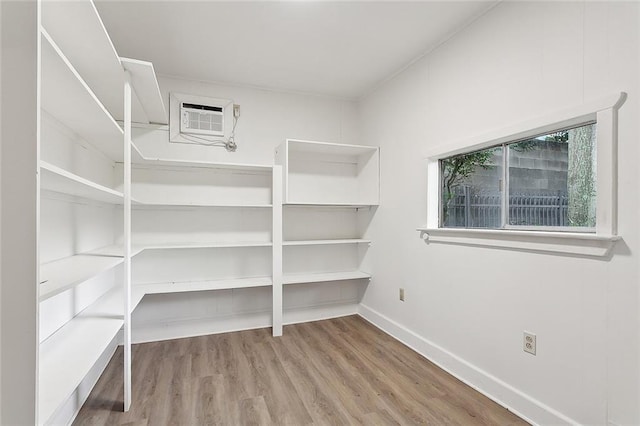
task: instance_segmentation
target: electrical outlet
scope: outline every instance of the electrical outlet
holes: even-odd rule
[[[524,351],[533,355],[536,355],[536,335],[525,331],[523,335],[523,349]]]
[[[235,118],[239,118],[240,116],[240,105],[238,104],[234,104],[233,107],[233,114]]]
[[[399,291],[399,300],[401,301],[405,301],[405,292],[404,288],[400,288]]]

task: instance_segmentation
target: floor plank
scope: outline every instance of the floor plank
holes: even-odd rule
[[[75,420],[74,425],[297,425],[405,425],[409,424],[456,425],[527,425],[524,421],[464,384],[358,316],[285,326],[283,337],[272,338],[270,328],[134,345],[132,352],[133,366],[133,402],[130,412],[123,413],[122,347],[118,349]]]

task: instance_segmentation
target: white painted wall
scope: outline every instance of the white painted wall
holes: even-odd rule
[[[639,5],[635,3],[557,2],[504,2],[360,102],[362,142],[382,147],[382,200],[370,230],[374,243],[370,250],[374,277],[362,301],[361,313],[399,336],[466,381],[534,421],[545,424],[572,421],[584,424],[640,424],[639,384],[638,251],[640,244],[638,226],[638,112]],[[426,222],[426,174],[424,158],[430,149],[487,132],[621,90],[630,94],[620,113],[619,154],[619,233],[623,238],[610,259],[599,260],[464,246],[425,244],[414,229]],[[521,351],[523,329],[538,334],[538,355],[534,357]],[[398,287],[406,288],[406,302],[398,302]]]
[[[168,106],[170,92],[229,99],[241,106],[241,116],[236,129],[237,152],[229,153],[224,148],[170,143],[167,130],[134,129],[134,139],[145,156],[274,165],[274,149],[289,138],[360,144],[357,107],[354,102],[331,98],[222,85],[159,77],[160,88]],[[144,341],[267,326],[271,326],[271,289],[267,288],[244,289],[145,296],[133,315],[133,341]],[[199,280],[216,278],[216,273],[229,278],[231,268],[251,276],[271,274],[271,248],[146,251],[134,258],[132,269],[134,281],[154,282],[161,278],[152,271],[159,265],[175,265],[170,274],[163,273],[166,280]],[[155,227],[162,223],[167,238],[178,238],[186,232],[194,232],[195,226],[184,225],[200,223],[205,233],[197,238],[215,235],[217,239],[252,241],[271,241],[271,213],[264,209],[259,211],[209,210],[179,212],[175,211],[135,210],[133,216],[134,243],[137,237],[149,238]],[[363,290],[360,282],[331,283],[287,286],[284,291],[285,322],[302,321],[355,313]],[[317,214],[310,210],[307,214],[322,223],[324,238],[337,238],[344,233],[340,214]],[[295,224],[285,224],[285,233],[296,235]],[[267,199],[256,198],[255,202],[270,202],[270,190]],[[171,217],[184,223],[172,224]],[[357,231],[357,224],[354,220],[352,233]],[[211,221],[214,214],[218,221]]]
[[[1,411],[0,424],[35,424],[37,341],[37,238],[36,234],[37,150],[37,112],[39,107],[37,97],[37,50],[38,18],[36,1],[0,3],[1,78],[0,82],[2,123],[0,127],[1,175],[0,202],[2,267],[0,279],[1,325],[0,403]]]
[[[241,106],[241,116],[236,129],[236,141],[239,147],[235,153],[228,153],[224,148],[199,146],[189,144],[169,143],[167,135],[160,131],[150,133],[143,136],[140,130],[134,132],[134,139],[146,155],[165,157],[215,161],[240,162],[273,165],[274,149],[287,138],[305,139],[341,143],[359,143],[359,129],[357,121],[357,106],[355,102],[326,97],[280,92],[236,86],[231,86],[184,80],[158,76],[160,88],[167,106],[169,105],[169,93],[173,92],[228,99]]]

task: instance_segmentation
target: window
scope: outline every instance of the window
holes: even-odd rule
[[[440,160],[440,226],[447,228],[524,229],[588,232],[595,232],[596,220],[596,124],[592,122],[503,143],[500,145],[448,157]]]
[[[518,250],[600,257],[609,255],[613,246],[620,238],[617,234],[617,159],[618,111],[626,99],[626,93],[620,92],[604,98],[584,102],[572,108],[562,109],[465,140],[447,143],[444,149],[436,147],[427,157],[426,224],[417,228],[425,242],[514,249]]]

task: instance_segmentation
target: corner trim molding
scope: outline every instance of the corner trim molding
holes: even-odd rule
[[[445,371],[464,383],[533,425],[554,424],[565,424],[578,425],[578,422],[559,412],[456,355],[419,335],[386,316],[361,303],[358,310],[358,315],[373,325],[415,351]]]

